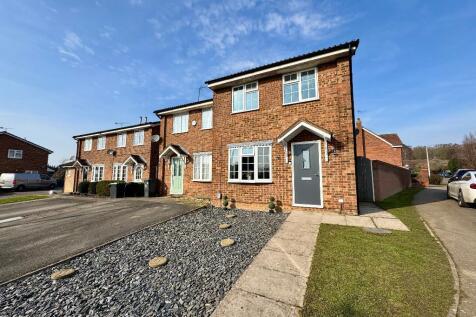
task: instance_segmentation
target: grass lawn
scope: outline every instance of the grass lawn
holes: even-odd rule
[[[418,189],[410,189],[384,200],[380,205],[399,218],[410,228],[410,232],[393,231],[391,235],[381,236],[366,233],[360,228],[356,228],[321,224],[307,288],[303,312],[303,316],[446,316],[453,299],[454,292],[452,275],[448,261],[442,249],[430,235],[424,226],[411,202]]]
[[[13,196],[5,198],[0,198],[0,205],[3,204],[13,203],[18,202],[29,201],[33,200],[44,199],[50,197],[47,195],[19,195],[17,196]]]

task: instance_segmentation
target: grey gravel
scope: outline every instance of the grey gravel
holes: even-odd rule
[[[44,316],[116,316],[120,315],[133,316],[209,316],[232,285],[256,255],[273,235],[288,215],[280,213],[274,214],[234,210],[235,218],[228,219],[224,217],[229,212],[219,208],[208,207],[129,236],[106,246],[32,275],[0,287],[0,316],[23,316],[27,315]],[[50,281],[50,274],[59,269],[67,267],[75,268],[78,272],[69,279],[58,281]],[[147,264],[150,259],[158,255],[166,256],[169,260],[168,265],[155,269],[149,268]],[[226,238],[233,238],[237,244],[227,248],[220,247],[220,241]],[[217,226],[225,220],[233,226],[229,230],[220,230]]]

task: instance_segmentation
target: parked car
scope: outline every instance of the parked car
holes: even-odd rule
[[[458,200],[458,205],[461,207],[465,207],[469,204],[473,204],[476,203],[476,171],[468,171],[458,180],[452,182],[447,185],[447,192],[448,198],[453,198]]]
[[[0,176],[0,189],[15,190],[21,191],[27,189],[54,189],[56,186],[56,180],[51,178],[46,174],[28,173],[2,173]]]
[[[476,169],[458,169],[448,181],[448,183],[450,183],[457,180],[460,180],[463,175],[467,172],[469,171],[473,171]]]
[[[441,171],[439,174],[440,176],[444,178],[448,178],[452,177],[452,175],[451,171]]]

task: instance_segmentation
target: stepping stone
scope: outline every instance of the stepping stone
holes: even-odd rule
[[[53,280],[57,280],[67,278],[73,275],[76,271],[76,270],[72,268],[67,268],[69,269],[63,269],[56,271],[51,274],[51,279]]]
[[[387,235],[392,233],[392,231],[390,230],[379,228],[363,228],[364,231],[370,233],[380,235]]]
[[[224,216],[227,218],[234,218],[237,216],[234,214],[228,214]]]
[[[227,238],[228,239],[224,239],[220,241],[220,245],[223,247],[227,247],[231,246],[236,243],[235,242],[233,239]]]
[[[225,224],[221,224],[219,225],[219,229],[227,229],[231,227],[231,225],[229,224],[223,223]]]
[[[158,256],[159,257],[155,257],[148,262],[149,267],[154,268],[160,267],[164,265],[168,262],[168,259],[166,257]]]

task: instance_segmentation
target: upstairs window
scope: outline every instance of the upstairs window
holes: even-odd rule
[[[212,157],[211,153],[197,153],[193,155],[193,180],[196,181],[211,181],[212,179]]]
[[[289,104],[311,100],[318,99],[317,74],[317,69],[308,70],[284,75],[283,78],[283,104]]]
[[[259,99],[258,82],[255,82],[244,85],[238,86],[233,88],[232,101],[232,112],[234,113],[255,110],[259,108]]]
[[[9,149],[8,152],[8,158],[11,159],[22,159],[23,154],[23,150],[11,149]]]
[[[183,133],[188,132],[188,120],[189,116],[188,111],[187,113],[177,114],[173,116],[173,133]]]
[[[121,133],[117,134],[117,147],[125,147],[126,145],[127,133],[123,132],[125,133]]]
[[[229,182],[259,183],[260,182],[271,182],[271,145],[259,145],[257,146],[252,146],[234,147],[229,149]]]
[[[92,139],[90,138],[88,138],[84,140],[83,147],[84,151],[91,151],[92,147]]]
[[[211,129],[213,125],[213,113],[212,108],[205,108],[207,109],[202,109],[202,129]]]
[[[133,144],[136,145],[143,145],[144,143],[144,130],[138,130],[134,132],[134,137]]]
[[[106,145],[106,136],[100,136],[99,138],[98,136],[97,143],[97,150],[101,150],[105,149]]]

